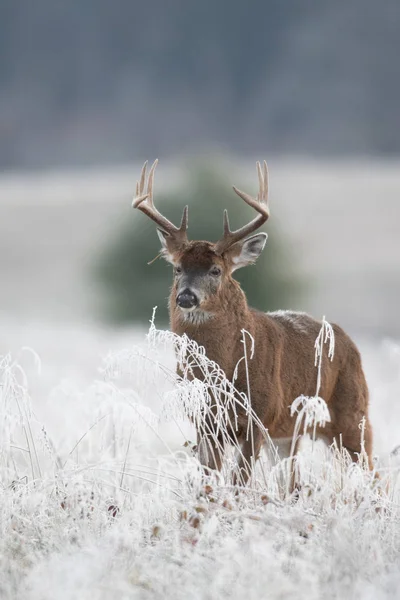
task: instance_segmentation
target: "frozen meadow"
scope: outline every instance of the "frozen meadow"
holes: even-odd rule
[[[88,323],[97,293],[87,281],[88,263],[110,234],[127,218],[137,167],[69,173],[4,175],[0,179],[0,261],[1,283],[0,334],[0,600],[212,599],[216,598],[253,599],[326,598],[374,600],[400,598],[400,359],[398,305],[400,256],[399,215],[400,170],[397,162],[303,162],[271,160],[271,213],[287,234],[300,271],[310,283],[310,294],[301,308],[342,325],[359,344],[370,390],[376,464],[382,478],[378,481],[334,450],[330,456],[320,443],[305,442],[299,463],[302,488],[297,503],[285,497],[285,462],[265,450],[249,487],[236,495],[229,482],[234,460],[228,455],[222,476],[203,481],[193,450],[195,429],[182,414],[183,405],[194,414],[207,398],[205,387],[176,382],[174,350],[168,335],[139,329],[111,330]],[[244,165],[230,165],[228,171],[240,180],[253,181],[254,161]],[[171,190],[182,175],[174,165],[166,165],[159,178]],[[226,384],[213,366],[204,364],[214,391],[226,392]],[[155,234],[151,223],[144,225],[143,236]]]
[[[207,388],[176,380],[174,351],[170,334],[156,331],[110,331],[88,326],[29,324],[8,321],[2,323],[0,375],[0,470],[1,480],[0,597],[5,599],[44,600],[159,598],[361,598],[366,599],[397,598],[400,587],[400,492],[398,446],[400,442],[400,349],[394,342],[358,340],[370,388],[376,460],[382,480],[375,482],[364,469],[351,463],[339,451],[327,453],[322,445],[305,441],[299,462],[302,487],[297,503],[285,497],[285,471],[288,463],[265,451],[249,487],[236,495],[228,476],[235,463],[229,455],[222,476],[203,479],[191,446],[195,443],[194,429],[182,416],[182,405],[193,415],[206,404]],[[189,348],[192,359],[202,362],[212,390],[226,390],[226,384],[197,349]]]

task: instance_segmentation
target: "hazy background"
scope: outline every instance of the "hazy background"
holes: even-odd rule
[[[230,0],[150,0],[144,3],[133,0],[70,0],[66,2],[50,0],[2,0],[0,20],[0,163],[3,168],[11,168],[120,163],[156,154],[161,158],[216,146],[243,158],[254,154],[345,155],[396,156],[400,150],[399,106],[400,94],[398,59],[400,52],[399,24],[400,8],[398,0],[339,0],[335,2],[287,0]]]
[[[142,160],[161,158],[155,193],[185,198],[191,203],[190,189],[185,188],[186,174],[196,168],[194,157],[214,163],[216,172],[222,172],[227,191],[232,183],[256,190],[254,160],[266,158],[270,166],[271,192],[270,259],[286,284],[296,280],[290,295],[259,308],[289,307],[303,309],[340,323],[359,336],[400,336],[399,300],[400,236],[400,76],[400,5],[398,0],[339,0],[335,2],[186,0],[108,1],[0,0],[0,312],[2,322],[25,327],[29,322],[106,322],[101,306],[109,280],[97,281],[98,262],[107,261],[108,250],[131,222],[135,237],[133,252],[145,264],[156,255],[158,243],[153,224],[129,207]],[[135,322],[146,326],[153,305],[167,302],[168,286],[153,290],[157,271],[147,266],[147,271],[121,272],[119,293],[127,280],[125,298],[135,297],[132,287],[148,292],[148,307]],[[205,201],[191,204],[191,226],[198,210],[222,227],[222,208],[212,212]],[[234,225],[239,224],[238,200],[232,193],[229,207]],[[277,262],[273,241],[278,238],[286,260]],[[267,287],[272,280],[257,273],[257,285]],[[206,227],[200,237],[212,237]]]

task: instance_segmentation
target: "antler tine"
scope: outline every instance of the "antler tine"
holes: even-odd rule
[[[259,190],[256,198],[255,198],[233,186],[235,193],[260,214],[249,223],[236,231],[231,231],[229,225],[228,212],[224,210],[224,232],[223,236],[216,244],[216,251],[221,254],[231,246],[262,226],[269,218],[268,197],[268,170],[266,161],[263,161],[263,168],[258,160],[256,164],[259,184]]]
[[[183,232],[186,232],[188,225],[188,206],[187,204],[184,208],[182,216],[179,230]]]
[[[230,234],[231,233],[230,228],[228,212],[225,208],[223,215],[223,220],[224,236],[226,236]]]
[[[153,196],[154,174],[158,163],[158,159],[156,159],[150,169],[147,179],[147,189],[145,189],[146,185],[146,180],[147,160],[144,164],[141,171],[140,179],[136,184],[136,195],[132,202],[132,207],[137,208],[155,222],[161,230],[181,243],[187,242],[187,238],[186,234],[188,222],[188,207],[186,206],[183,212],[181,223],[179,228],[177,227],[159,212],[154,205]]]
[[[158,159],[156,159],[153,164],[150,170],[148,177],[148,181],[147,192],[149,193],[148,202],[151,206],[154,206],[153,201],[153,191],[154,175],[155,169],[158,163]]]
[[[143,165],[141,172],[139,187],[139,190],[140,194],[143,194],[145,184],[146,176],[146,172],[148,163],[147,159]]]
[[[263,163],[264,177],[264,193],[266,197],[266,202],[268,203],[269,183],[269,176],[267,163],[264,159]]]

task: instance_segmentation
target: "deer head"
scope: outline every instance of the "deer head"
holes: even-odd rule
[[[153,198],[154,173],[158,162],[156,159],[151,168],[146,182],[147,161],[143,166],[140,179],[136,186],[136,196],[133,201],[133,207],[139,209],[156,223],[158,233],[162,246],[162,256],[174,266],[174,282],[171,298],[184,315],[198,311],[203,314],[212,314],[218,306],[222,290],[232,281],[231,275],[235,270],[254,263],[264,248],[267,238],[267,233],[260,233],[247,237],[264,224],[269,217],[268,200],[268,174],[266,161],[262,166],[257,161],[257,169],[259,184],[258,196],[254,198],[232,186],[235,193],[258,213],[252,221],[234,232],[230,228],[227,210],[224,211],[223,236],[215,243],[207,241],[189,241],[187,237],[188,217],[188,206],[184,208],[180,226],[176,227],[155,208]]]

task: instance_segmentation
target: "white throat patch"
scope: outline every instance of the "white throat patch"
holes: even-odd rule
[[[183,316],[184,321],[191,324],[196,325],[200,325],[206,322],[212,318],[212,314],[206,311],[203,311],[199,309],[190,310],[184,309],[180,309]]]

